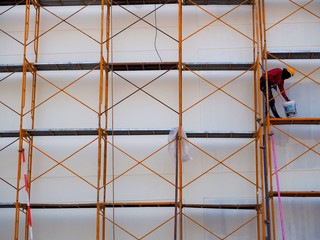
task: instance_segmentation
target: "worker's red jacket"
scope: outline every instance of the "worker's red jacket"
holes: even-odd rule
[[[282,70],[280,68],[276,68],[269,71],[268,72],[268,79],[269,89],[271,89],[270,87],[275,84],[279,87],[280,92],[282,92],[282,96],[286,99],[288,98],[284,90],[284,80],[282,78]],[[265,74],[264,75],[263,73],[262,78],[265,79]]]

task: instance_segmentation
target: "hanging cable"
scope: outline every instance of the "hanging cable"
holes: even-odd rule
[[[157,34],[158,30],[157,27],[158,29],[157,24],[157,12],[156,3],[155,6],[155,12],[154,10],[155,14],[155,36],[154,43],[154,47],[159,58],[162,63],[162,60],[157,48]]]

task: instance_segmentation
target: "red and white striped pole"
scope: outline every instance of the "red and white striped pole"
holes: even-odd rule
[[[23,161],[24,174],[25,184],[26,195],[27,207],[28,212],[29,226],[30,236],[30,240],[33,240],[32,224],[31,217],[30,205],[29,196],[28,184],[27,177],[27,171],[25,157],[24,150],[22,147],[21,153],[22,151]]]

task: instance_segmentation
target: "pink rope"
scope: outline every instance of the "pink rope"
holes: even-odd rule
[[[26,197],[28,212],[29,225],[30,233],[30,240],[33,240],[32,224],[31,217],[30,205],[29,196],[28,184],[27,177],[27,171],[25,158],[24,149],[22,149],[21,152],[22,152],[23,160],[24,175],[25,183]]]
[[[285,233],[284,228],[283,215],[281,202],[280,191],[279,180],[277,166],[276,156],[274,142],[273,132],[271,132],[272,144],[273,155],[274,161],[275,170],[276,176],[277,188],[279,204],[279,208],[281,221],[282,233],[283,240],[285,240]]]

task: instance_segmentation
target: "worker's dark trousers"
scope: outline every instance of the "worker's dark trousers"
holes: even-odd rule
[[[280,118],[279,114],[277,112],[275,105],[275,101],[274,99],[269,102],[269,106],[274,116],[274,117],[279,118]],[[261,77],[260,80],[260,89],[264,94],[266,100],[266,81],[265,79]],[[269,87],[268,93],[269,95],[269,99],[272,99],[273,97],[273,96],[270,86]],[[267,105],[265,105],[265,116],[267,116]]]

